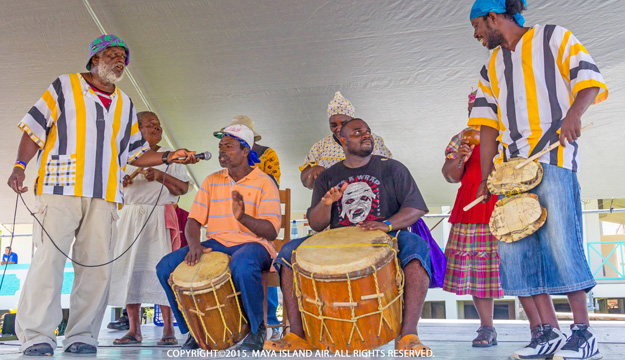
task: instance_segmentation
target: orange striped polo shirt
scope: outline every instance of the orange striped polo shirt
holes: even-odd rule
[[[201,224],[207,226],[206,235],[207,239],[214,239],[224,245],[229,247],[251,242],[258,242],[266,248],[273,259],[277,256],[276,250],[271,242],[256,235],[236,220],[232,212],[232,191],[236,190],[242,195],[245,205],[245,213],[253,217],[270,221],[278,233],[281,225],[281,212],[279,192],[273,180],[267,175],[255,167],[248,175],[236,182],[229,176],[227,168],[206,177],[196,195],[189,213],[189,218],[193,218]]]

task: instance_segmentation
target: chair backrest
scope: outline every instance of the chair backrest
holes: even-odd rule
[[[282,246],[285,243],[291,240],[290,237],[291,213],[291,190],[292,189],[288,188],[283,190],[279,190],[280,196],[280,203],[284,205],[284,211],[282,214],[282,220],[281,227],[283,230],[283,235],[282,239],[277,239],[273,242],[277,252],[279,252]]]

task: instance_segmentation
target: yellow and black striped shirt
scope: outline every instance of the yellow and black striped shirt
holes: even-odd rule
[[[499,130],[500,155],[496,157],[495,162],[514,157],[527,157],[558,141],[561,123],[575,99],[578,92],[587,88],[597,87],[601,89],[593,103],[599,103],[607,98],[608,92],[605,82],[594,61],[587,51],[571,32],[562,27],[554,25],[536,25],[525,33],[513,51],[500,47],[494,49],[490,58],[481,71],[478,92],[468,124],[473,127],[488,126]],[[579,166],[578,144],[575,142],[564,147],[561,146],[540,157],[539,161],[545,163],[577,171]]]
[[[40,147],[37,163],[38,173],[35,185],[35,194],[52,194],[99,198],[112,202],[123,203],[123,195],[120,184],[124,174],[122,168],[149,149],[149,145],[142,137],[138,129],[136,113],[131,99],[117,87],[111,96],[112,102],[107,109],[80,74],[60,75],[24,117],[18,125]]]

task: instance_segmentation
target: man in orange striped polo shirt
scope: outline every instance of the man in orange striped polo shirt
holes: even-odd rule
[[[242,302],[252,329],[250,334],[244,339],[240,349],[249,351],[262,349],[266,334],[266,329],[263,323],[263,303],[261,277],[261,272],[269,270],[276,252],[272,242],[276,237],[281,224],[281,210],[278,190],[273,180],[253,165],[259,162],[257,154],[251,149],[254,144],[254,135],[251,129],[241,124],[229,126],[213,135],[221,139],[219,145],[219,162],[224,169],[206,177],[193,201],[185,231],[189,245],[165,256],[157,266],[157,275],[166,292],[180,330],[183,334],[189,331],[188,327],[176,301],[175,295],[167,282],[171,274],[178,265],[184,261],[190,265],[196,264],[203,253],[214,251],[222,252],[231,256],[230,268],[235,286],[241,292]],[[182,349],[193,349],[199,347],[194,338],[190,336]],[[206,224],[206,241],[200,243],[200,228]]]

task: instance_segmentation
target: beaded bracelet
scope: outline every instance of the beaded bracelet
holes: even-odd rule
[[[25,170],[26,166],[26,163],[20,160],[16,160],[14,167],[19,167]]]

